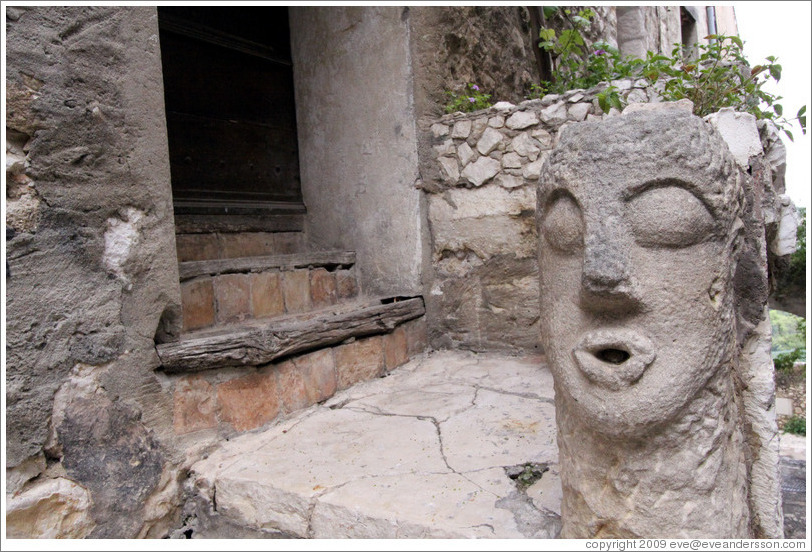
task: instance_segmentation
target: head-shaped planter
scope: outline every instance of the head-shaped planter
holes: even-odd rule
[[[737,169],[724,142],[699,118],[682,111],[665,109],[626,114],[601,121],[569,125],[561,131],[559,142],[542,171],[538,196],[542,321],[542,339],[556,383],[557,400],[565,401],[571,414],[579,417],[594,431],[610,437],[640,438],[674,419],[731,357],[736,338],[732,279],[741,225],[742,193]]]

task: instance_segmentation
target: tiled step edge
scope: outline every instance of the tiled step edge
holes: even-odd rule
[[[341,267],[352,266],[355,262],[355,253],[344,251],[320,251],[314,252],[266,256],[233,258],[229,259],[198,261],[191,261],[179,263],[179,276],[182,281],[200,276],[259,271],[271,269],[288,270],[310,267]]]
[[[161,362],[161,369],[167,373],[195,372],[229,366],[258,366],[283,357],[340,343],[348,339],[390,332],[400,324],[419,317],[426,313],[422,296],[414,298],[375,300],[344,307],[312,311],[305,314],[258,321],[188,334],[176,342],[157,345],[156,349]]]

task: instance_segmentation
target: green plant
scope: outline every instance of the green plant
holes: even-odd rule
[[[603,82],[624,78],[644,78],[653,83],[662,78],[665,84],[663,99],[673,101],[687,98],[693,102],[695,115],[704,116],[726,107],[750,113],[760,119],[771,119],[792,141],[793,135],[787,127],[796,121],[802,132],[806,132],[806,105],[800,108],[794,118],[784,118],[780,97],[769,93],[762,87],[771,79],[780,81],[782,68],[774,56],[767,57],[765,63],[751,68],[743,53],[743,41],[737,36],[707,35],[708,42],[688,49],[682,44],[675,44],[670,57],[647,51],[645,59],[623,58],[617,49],[604,42],[597,41],[590,45],[583,35],[590,27],[594,12],[587,8],[574,13],[571,9],[545,6],[544,11],[545,18],[558,18],[560,24],[569,27],[559,32],[549,26],[539,31],[539,46],[551,55],[552,66],[552,80],[542,82],[531,91],[531,97],[540,97],[548,93],[558,93],[577,88],[589,88]],[[612,87],[598,94],[599,106],[606,112],[613,107],[622,108],[622,100]]]
[[[797,435],[803,436],[805,437],[806,433],[806,429],[805,418],[797,416],[792,416],[785,422],[784,427],[784,432]]]
[[[446,93],[449,97],[449,102],[445,109],[447,113],[451,113],[459,111],[464,112],[470,112],[491,107],[490,101],[491,95],[483,93],[479,86],[469,82],[462,93],[446,91]]]
[[[766,57],[766,63],[751,67],[743,54],[743,41],[737,36],[712,35],[705,37],[710,41],[706,44],[697,44],[693,50],[697,57],[688,58],[683,45],[676,44],[668,67],[662,69],[667,78],[663,97],[667,100],[690,99],[694,104],[695,115],[704,116],[726,107],[753,114],[758,119],[771,119],[792,141],[793,135],[786,127],[792,122],[783,116],[783,107],[778,101],[782,98],[765,91],[763,85],[771,79],[778,83],[781,77],[782,67],[774,56]],[[805,105],[792,120],[797,120],[804,134],[806,129]]]
[[[774,366],[777,371],[788,372],[792,370],[795,362],[802,358],[803,354],[803,349],[797,348],[792,351],[787,353],[783,353],[775,356],[773,360]]]

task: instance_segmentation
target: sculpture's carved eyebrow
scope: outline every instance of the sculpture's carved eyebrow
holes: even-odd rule
[[[641,183],[631,185],[622,192],[621,196],[624,202],[628,202],[646,191],[657,188],[674,187],[682,188],[694,195],[706,208],[709,212],[715,216],[717,215],[716,209],[707,196],[707,191],[703,189],[695,183],[677,178],[663,178],[648,180]]]

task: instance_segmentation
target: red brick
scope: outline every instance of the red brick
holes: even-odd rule
[[[323,268],[316,268],[310,272],[310,288],[312,305],[315,308],[325,307],[336,304],[336,282],[334,274]]]
[[[279,273],[271,272],[264,272],[251,275],[251,299],[253,316],[257,318],[273,316],[276,316],[284,313],[284,301]]]
[[[242,321],[250,315],[250,276],[245,274],[226,274],[215,277],[216,319],[217,323],[226,323]]]
[[[352,270],[339,270],[335,272],[337,295],[338,299],[350,299],[356,297],[358,294],[358,288],[354,271]]]
[[[282,407],[285,412],[292,412],[310,406],[314,401],[310,401],[308,396],[304,379],[301,372],[300,368],[295,365],[293,361],[287,361],[277,366],[277,383]]]
[[[207,327],[213,325],[215,320],[214,299],[214,294],[212,282],[210,278],[204,279],[182,282],[181,287],[183,320],[182,331],[187,331]]]
[[[220,250],[221,258],[232,258],[273,255],[275,247],[274,242],[273,233],[261,232],[246,232],[244,233],[230,233],[220,234]]]
[[[173,426],[176,434],[184,434],[205,429],[217,427],[216,410],[216,403],[214,389],[203,377],[197,377],[182,378],[177,382],[174,393],[174,403]]]
[[[275,377],[272,372],[247,375],[221,384],[217,386],[217,397],[221,421],[230,423],[237,431],[246,431],[260,426],[275,419],[280,411],[280,407]]]
[[[345,389],[356,383],[369,380],[381,376],[384,370],[383,343],[381,336],[375,336],[339,346],[335,350],[335,360],[338,389]]]
[[[179,262],[219,259],[219,248],[216,234],[184,234],[176,235],[176,249]]]
[[[407,362],[409,358],[406,332],[402,324],[391,333],[387,334],[383,337],[384,345],[384,356],[386,371],[391,370]]]
[[[336,374],[332,348],[326,348],[294,359],[293,361],[300,372],[304,382],[309,404],[314,404],[325,400],[335,394],[337,387]]]
[[[310,291],[309,270],[294,270],[282,273],[282,285],[286,312],[291,313],[305,312],[310,309],[311,304],[310,295]]]

